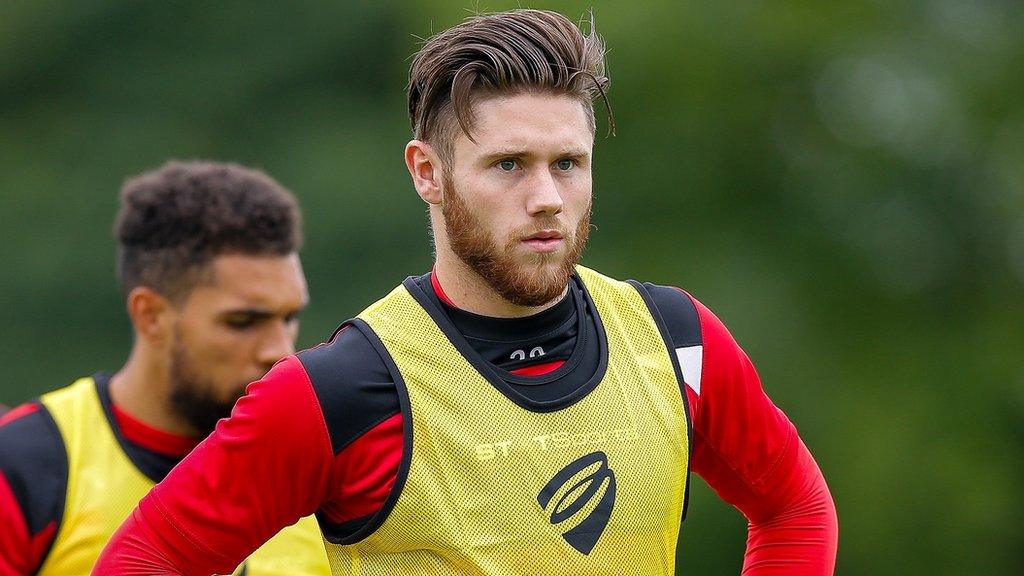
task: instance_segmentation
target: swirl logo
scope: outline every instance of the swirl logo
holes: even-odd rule
[[[585,555],[590,554],[608,523],[614,506],[616,494],[616,482],[614,473],[608,466],[607,456],[604,452],[598,451],[583,456],[564,467],[546,484],[537,496],[538,503],[546,511],[557,493],[563,494],[550,508],[550,522],[554,525],[564,522],[582,510],[597,497],[603,486],[608,485],[597,504],[589,514],[573,528],[562,534],[563,538],[575,549]],[[597,465],[595,469],[569,486],[574,477]]]

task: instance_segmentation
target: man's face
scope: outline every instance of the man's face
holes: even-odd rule
[[[593,137],[586,110],[579,101],[568,96],[527,93],[513,96],[485,99],[474,106],[476,121],[473,132],[475,143],[461,132],[454,145],[452,166],[444,173],[442,210],[448,241],[454,253],[507,301],[522,306],[540,306],[561,295],[585,246],[589,232],[592,187],[591,168]]]
[[[210,281],[198,284],[179,307],[175,326],[170,358],[171,408],[202,435],[212,432],[217,420],[228,416],[235,401],[242,395],[247,384],[262,377],[276,361],[293,352],[298,330],[298,315],[308,301],[307,287],[298,255],[292,254],[284,257],[265,256],[226,255],[215,258],[210,265]]]

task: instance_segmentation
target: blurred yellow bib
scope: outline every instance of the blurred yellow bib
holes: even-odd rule
[[[105,544],[142,498],[154,486],[154,482],[140,472],[123,451],[109,425],[92,378],[82,378],[69,386],[42,396],[41,400],[55,420],[64,441],[68,459],[67,493],[62,520],[53,545],[38,574],[42,576],[88,576]],[[281,532],[253,554],[235,573],[250,576],[285,576],[326,575],[330,573],[315,518],[307,517]]]

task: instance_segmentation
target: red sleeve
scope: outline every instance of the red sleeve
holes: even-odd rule
[[[0,471],[0,526],[4,526],[0,533],[0,576],[19,576],[31,574],[34,567],[38,565],[38,559],[34,553],[32,543],[23,513],[5,476]]]
[[[236,403],[230,418],[220,421],[213,434],[204,441],[147,495],[109,542],[92,573],[107,575],[195,574],[230,573],[252,552],[281,529],[314,512],[326,498],[332,472],[332,448],[320,406],[312,386],[298,358],[291,356],[278,363],[263,379],[250,385],[245,396]]]
[[[0,449],[0,528],[0,576],[26,576],[35,573],[41,564],[55,537],[57,525],[55,520],[50,520],[34,533],[30,530],[25,513],[15,493],[14,486],[21,485],[23,498],[27,480],[23,469],[21,476],[16,475],[10,478],[4,473],[5,465],[15,466],[16,462],[4,462],[4,451]],[[0,416],[0,428],[31,414],[39,413],[39,404],[32,402],[7,411]],[[50,463],[45,459],[41,459],[37,446],[32,446],[30,450],[42,467]],[[4,443],[15,444],[19,438],[10,438],[0,434],[0,444]],[[16,434],[21,434],[23,440],[27,435],[25,430],[19,430]],[[29,471],[28,476],[38,481]],[[40,485],[49,487],[48,483]]]
[[[743,571],[744,576],[817,576],[833,574],[837,549],[838,529],[836,510],[823,475],[789,419],[765,394],[753,365],[717,317],[694,298],[700,319],[703,347],[702,371],[699,392],[688,388],[693,413],[694,443],[691,467],[727,502],[738,508],[750,520]]]

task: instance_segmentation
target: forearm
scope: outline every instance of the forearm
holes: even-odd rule
[[[189,540],[158,511],[147,498],[142,501],[137,509],[130,515],[111,539],[93,570],[93,574],[115,574],[119,576],[149,576],[154,574],[185,575],[208,575],[216,573],[230,573],[234,568],[229,562],[222,565],[218,560],[219,555]]]

